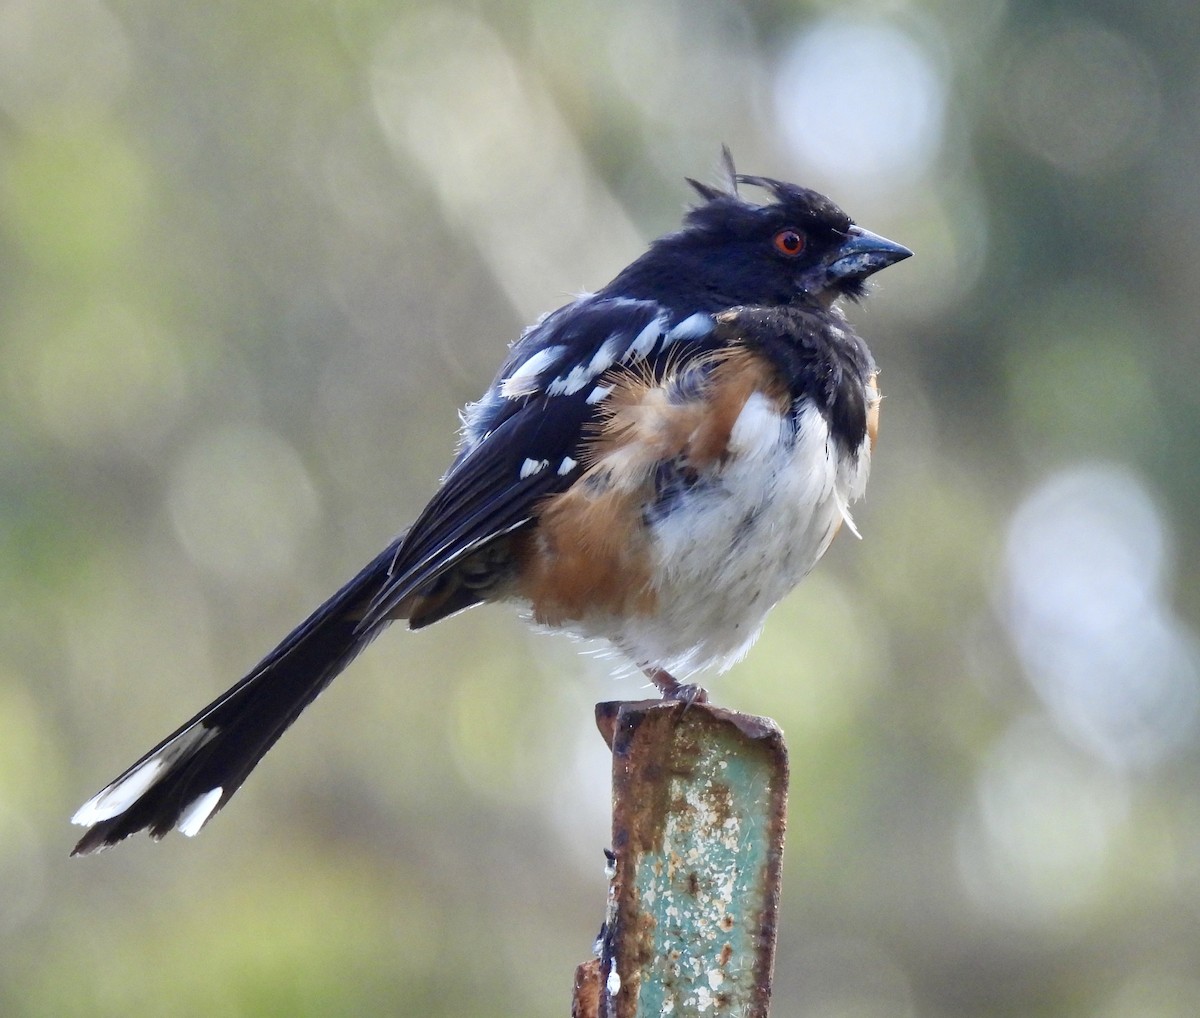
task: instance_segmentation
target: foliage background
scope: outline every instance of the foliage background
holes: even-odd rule
[[[521,324],[609,276],[680,216],[684,174],[707,177],[727,141],[744,170],[803,181],[832,193],[861,222],[916,249],[852,315],[884,366],[885,428],[858,541],[843,538],[809,582],[777,610],[751,657],[713,687],[720,702],[777,718],[788,732],[795,771],[774,1013],[805,1018],[1045,1016],[1182,1018],[1200,1013],[1200,799],[1197,788],[1200,431],[1197,427],[1200,8],[1189,2],[978,0],[405,3],[358,0],[176,4],[146,0],[4,0],[0,5],[0,814],[0,1011],[7,1015],[561,1015],[603,912],[608,760],[589,719],[594,700],[641,696],[640,686],[559,638],[528,634],[510,611],[483,609],[419,635],[389,634],[279,744],[237,799],[197,840],[135,841],[99,858],[70,862],[68,815],[100,784],[228,684],[419,510],[452,451],[455,408],[478,393]]]

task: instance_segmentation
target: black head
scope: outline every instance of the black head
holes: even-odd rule
[[[685,303],[695,309],[711,311],[738,305],[774,306],[803,303],[827,307],[840,297],[859,298],[865,291],[865,279],[875,272],[911,255],[910,250],[858,227],[834,202],[816,191],[769,178],[735,174],[726,149],[727,184],[716,187],[689,180],[704,201],[688,211],[681,230],[656,240],[645,254],[621,273],[604,292],[659,300],[668,304]],[[765,204],[755,204],[740,196],[738,184],[763,188],[773,200]]]

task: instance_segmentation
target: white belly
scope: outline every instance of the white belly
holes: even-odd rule
[[[801,580],[825,552],[842,523],[849,520],[847,505],[863,493],[869,468],[870,446],[866,440],[856,456],[839,456],[822,415],[813,407],[803,411],[796,432],[760,395],[750,398],[733,428],[728,461],[715,476],[652,526],[652,553],[655,559],[657,610],[653,615],[605,621],[591,635],[604,635],[638,664],[664,668],[680,681],[711,665],[724,669],[736,662],[756,639],[769,610]]]

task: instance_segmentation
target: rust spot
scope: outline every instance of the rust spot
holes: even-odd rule
[[[599,959],[592,959],[576,968],[571,1018],[600,1018],[600,1002],[601,984]]]
[[[699,877],[695,871],[690,871],[687,876],[687,891],[691,896],[695,897],[699,895],[701,889]]]
[[[719,961],[722,968],[727,967],[733,956],[733,949],[731,943],[725,943],[722,948],[719,957]]]
[[[707,788],[706,795],[708,805],[714,816],[713,823],[715,827],[722,827],[734,814],[733,804],[734,798],[731,790],[727,784],[714,782]]]
[[[732,916],[727,914],[720,919],[719,924],[722,930],[727,932],[733,929],[734,925],[734,920]],[[726,945],[726,949],[729,949],[729,945]]]

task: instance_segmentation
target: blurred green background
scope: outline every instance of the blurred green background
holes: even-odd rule
[[[388,633],[299,723],[202,837],[136,840],[97,858],[68,862],[75,806],[244,671],[421,508],[453,450],[456,408],[479,393],[522,324],[609,277],[681,216],[685,174],[712,180],[722,141],[744,169],[825,189],[864,225],[913,247],[918,257],[881,275],[870,304],[850,311],[883,367],[884,429],[859,527],[775,613],[754,653],[713,687],[716,701],[778,719],[790,737],[793,783],[774,1014],[804,1018],[1183,1018],[1200,1014],[1200,756],[1198,325],[1200,321],[1200,7],[1191,2],[904,0],[854,3],[550,0],[463,4],[354,1],[181,4],[143,0],[0,1],[0,574],[0,1013],[7,1015],[567,1015],[573,966],[587,958],[604,907],[609,765],[590,705],[645,692],[563,638],[530,634],[509,610],[485,608],[418,635]]]

